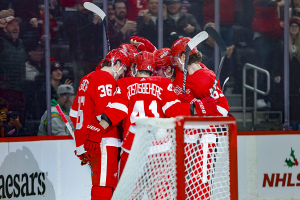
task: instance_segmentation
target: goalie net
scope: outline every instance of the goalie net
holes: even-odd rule
[[[137,130],[130,154],[121,178],[112,199],[115,200],[124,200],[135,199],[139,200],[154,199],[164,199],[168,200],[185,199],[237,199],[237,150],[236,126],[234,117],[195,118],[191,117],[186,118],[166,119],[151,118],[137,120]]]

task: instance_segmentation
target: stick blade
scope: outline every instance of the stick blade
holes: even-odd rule
[[[83,5],[86,9],[91,11],[100,16],[102,20],[103,21],[105,20],[103,19],[107,16],[106,15],[99,7],[94,4],[90,2],[85,2]]]
[[[200,43],[208,38],[208,33],[205,31],[203,31],[199,33],[190,40],[187,45],[188,45],[191,50],[194,48]]]
[[[204,30],[213,38],[213,39],[217,44],[221,52],[221,55],[222,57],[226,55],[226,52],[227,48],[223,40],[217,31],[212,27],[209,27]]]

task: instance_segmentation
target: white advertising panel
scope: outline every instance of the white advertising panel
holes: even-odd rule
[[[300,135],[290,135],[275,135],[253,136],[238,136],[238,172],[239,200],[255,199],[260,200],[266,199],[269,200],[277,200],[300,199],[300,167],[299,163],[300,157]]]
[[[300,136],[292,135],[283,135],[279,136],[257,136],[257,177],[258,196],[263,198],[266,197],[275,197],[296,198],[300,199],[300,167],[299,163],[300,159]]]
[[[0,142],[0,199],[12,199],[37,200],[41,199],[54,200],[66,200],[70,199],[75,200],[90,200],[91,181],[90,170],[88,166],[80,166],[80,160],[74,155],[75,144],[73,140],[47,140],[45,141],[17,142],[12,142],[6,143]]]

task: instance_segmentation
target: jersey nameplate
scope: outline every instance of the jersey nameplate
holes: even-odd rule
[[[127,87],[128,91],[127,95],[129,100],[131,96],[138,94],[150,94],[157,97],[157,98],[161,100],[161,98],[160,96],[163,89],[155,84],[151,83],[144,83],[140,84],[137,83],[130,85]]]

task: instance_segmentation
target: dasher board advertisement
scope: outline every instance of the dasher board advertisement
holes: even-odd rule
[[[68,140],[52,140],[40,141],[18,142],[0,142],[0,199],[4,199],[45,200],[66,200],[70,199],[75,200],[90,200],[91,180],[91,173],[89,167],[80,165],[80,160],[74,155],[75,146],[75,142],[70,139]]]
[[[239,199],[242,200],[252,199],[263,200],[261,199],[275,200],[300,199],[300,167],[299,163],[300,157],[300,134],[298,135],[276,135],[254,136],[238,136],[238,163]]]

